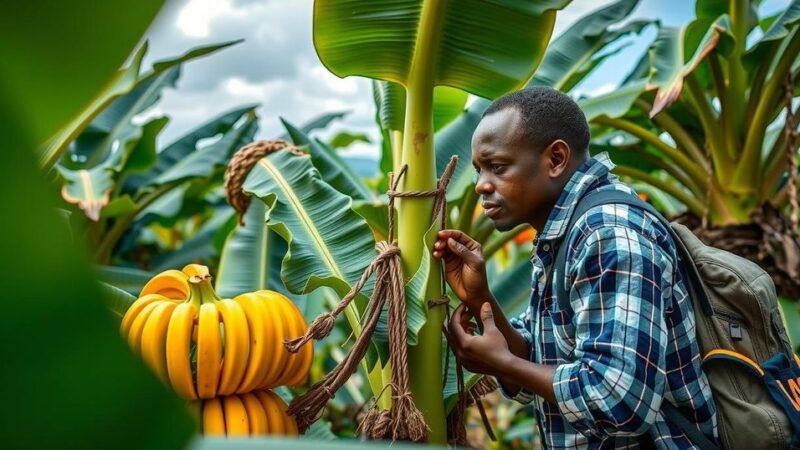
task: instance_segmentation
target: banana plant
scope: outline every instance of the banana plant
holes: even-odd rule
[[[181,56],[155,62],[150,70],[140,74],[141,59],[145,56],[146,43],[135,53],[129,65],[116,74],[114,84],[97,95],[103,102],[94,102],[57,134],[48,144],[48,154],[62,156],[55,167],[63,183],[61,197],[84,212],[83,228],[94,251],[96,262],[108,264],[120,239],[153,203],[168,198],[179,205],[182,199],[179,188],[192,181],[207,179],[220,172],[235,149],[252,139],[257,127],[254,105],[249,105],[222,115],[202,125],[159,151],[155,140],[169,120],[165,117],[155,117],[140,125],[135,118],[152,107],[159,99],[163,88],[176,86],[182,63],[230,46],[233,42],[192,49]],[[218,141],[196,150],[198,141],[221,133],[222,137]],[[124,88],[117,86],[125,79]]]
[[[407,191],[435,189],[436,180],[436,155],[434,151],[433,97],[435,86],[448,86],[491,99],[525,84],[541,61],[554,25],[556,10],[563,8],[570,0],[556,0],[532,2],[467,2],[403,1],[396,0],[361,2],[334,0],[317,0],[314,5],[314,44],[320,59],[327,68],[340,77],[357,75],[394,83],[405,90],[405,111],[402,132],[395,134],[392,165],[408,164],[408,172],[400,189]],[[326,266],[323,277],[297,271],[300,262],[284,264],[285,280],[301,274],[294,282],[305,290],[327,283],[345,291],[374,256],[372,233],[362,218],[346,218],[351,204],[331,197],[329,188],[314,180],[310,185],[319,193],[305,192],[284,207],[281,192],[286,192],[287,175],[304,171],[318,179],[313,170],[302,169],[303,159],[277,153],[264,158],[262,167],[249,176],[244,188],[267,201],[271,217],[275,217],[276,230],[290,241],[290,254],[300,256],[316,247],[313,243],[328,240],[340,245],[347,236],[347,253],[341,254],[328,253],[319,263]],[[397,235],[406,279],[422,281],[419,295],[407,299],[410,305],[423,305],[425,322],[417,334],[418,344],[410,347],[411,388],[416,402],[431,429],[430,438],[433,443],[445,443],[444,400],[439,383],[442,378],[441,326],[445,315],[441,307],[427,310],[426,300],[440,296],[441,282],[438,266],[424,262],[429,256],[424,236],[433,236],[437,228],[431,225],[433,199],[405,199],[399,202]],[[292,222],[297,214],[287,214],[285,209],[301,210],[318,221]],[[492,42],[490,49],[484,42]]]
[[[788,162],[798,154],[789,154],[785,131],[787,94],[794,106],[797,100],[800,64],[800,1],[793,1],[775,17],[759,18],[755,2],[736,0],[725,2],[698,0],[695,19],[682,27],[661,27],[647,58],[624,84],[611,93],[584,100],[581,104],[593,126],[595,138],[604,141],[600,146],[614,145],[620,163],[616,173],[649,184],[673,198],[698,222],[707,222],[707,228],[727,230],[731,238],[717,244],[760,260],[776,276],[781,294],[794,297],[800,296],[800,272],[796,269],[800,256],[800,242],[786,215],[774,217],[763,205],[768,203],[780,211],[788,212],[791,184],[786,181],[791,175]],[[761,252],[742,245],[743,229],[763,229],[768,241],[778,238],[771,246],[782,252],[769,252],[766,258],[757,256]],[[797,118],[800,113],[795,106],[790,114]],[[762,240],[760,231],[753,238],[756,243]]]

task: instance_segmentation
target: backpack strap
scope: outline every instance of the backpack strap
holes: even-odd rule
[[[618,190],[593,191],[579,199],[575,209],[569,221],[563,238],[557,245],[557,252],[553,267],[550,272],[550,278],[557,268],[559,276],[555,279],[555,292],[560,310],[567,310],[571,308],[569,300],[569,292],[565,285],[565,276],[566,258],[568,247],[567,242],[570,232],[579,219],[595,206],[614,204],[623,204],[636,207],[647,211],[659,221],[670,234],[687,275],[687,283],[692,299],[700,303],[704,312],[708,316],[713,316],[713,309],[706,293],[699,273],[688,250],[672,228],[668,220],[661,215],[651,204],[643,201],[637,196]]]
[[[575,209],[568,223],[564,236],[558,246],[555,261],[548,278],[552,277],[554,272],[558,268],[558,275],[556,279],[555,293],[560,311],[571,309],[568,290],[565,285],[566,254],[569,246],[567,243],[570,232],[579,219],[591,209],[597,206],[611,204],[623,204],[639,208],[648,212],[658,220],[669,232],[686,271],[688,284],[693,301],[699,301],[705,314],[711,316],[713,311],[698,271],[688,250],[667,221],[652,205],[629,193],[617,190],[594,191],[579,199]],[[719,448],[680,412],[675,405],[665,399],[662,403],[662,412],[673,423],[695,444],[703,450],[715,450]]]

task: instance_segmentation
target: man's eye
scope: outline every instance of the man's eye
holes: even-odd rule
[[[505,169],[505,165],[496,164],[492,164],[490,167],[490,168],[494,173],[498,173]]]

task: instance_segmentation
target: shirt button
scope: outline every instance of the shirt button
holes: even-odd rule
[[[550,249],[550,245],[548,244],[543,244],[542,249],[545,251],[549,251]]]

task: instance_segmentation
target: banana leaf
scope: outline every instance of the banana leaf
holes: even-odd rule
[[[134,296],[138,296],[144,286],[155,274],[150,272],[128,267],[103,266],[99,266],[95,268],[99,273],[99,278],[105,283],[125,291]]]
[[[362,181],[334,150],[318,140],[313,140],[286,120],[280,119],[295,145],[307,147],[314,165],[320,173],[325,181],[340,192],[351,197],[355,200],[373,199],[374,195]]]

